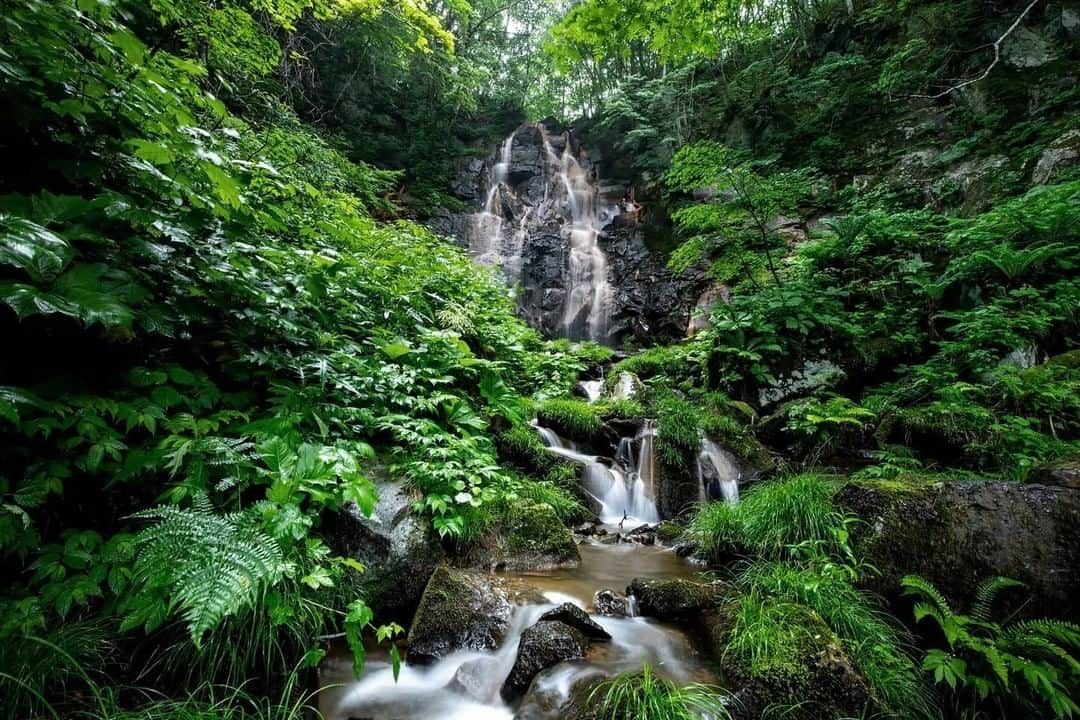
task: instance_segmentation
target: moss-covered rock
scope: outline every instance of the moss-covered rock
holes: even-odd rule
[[[866,716],[871,697],[866,681],[857,671],[838,639],[817,614],[807,608],[792,608],[789,612],[789,632],[771,634],[769,651],[751,660],[736,653],[720,652],[719,657],[724,675],[731,687],[739,688],[732,706],[734,718],[759,719],[767,707],[784,708],[783,717],[795,720],[820,720],[830,718]],[[713,647],[726,647],[731,625],[730,619],[722,614],[712,617]]]
[[[515,570],[541,570],[576,566],[580,561],[580,555],[572,533],[548,504],[523,501],[510,506],[502,519],[488,535],[467,549],[459,556],[458,561],[467,566],[486,569]]]
[[[635,578],[627,589],[627,595],[632,596],[637,600],[638,614],[663,620],[677,621],[691,619],[702,611],[715,605],[718,595],[717,588],[712,585],[679,578],[675,579],[647,579]]]
[[[460,649],[492,650],[500,645],[508,629],[512,608],[505,590],[491,577],[440,565],[428,581],[408,634],[408,650],[406,659],[409,664],[421,664],[430,663]]]
[[[658,524],[655,529],[656,539],[663,544],[671,544],[677,541],[682,537],[684,529],[682,525],[671,521],[665,521]]]
[[[1080,491],[1068,488],[1005,482],[909,482],[897,481],[851,481],[836,496],[839,503],[862,517],[867,523],[855,536],[858,553],[882,572],[870,580],[874,589],[888,597],[897,597],[902,576],[915,573],[930,579],[952,602],[968,603],[980,581],[991,576],[1007,576],[1025,583],[1025,591],[1002,594],[1003,611],[1018,610],[1033,616],[1080,617],[1080,530]]]

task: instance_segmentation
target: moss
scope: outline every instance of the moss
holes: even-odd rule
[[[656,536],[659,541],[666,543],[671,543],[682,537],[684,530],[683,526],[673,521],[663,521],[656,528]]]
[[[646,409],[641,403],[634,400],[609,400],[596,403],[596,408],[601,417],[607,420],[617,419],[640,424],[646,417]]]
[[[579,561],[580,557],[572,533],[560,520],[552,508],[546,504],[531,504],[522,503],[509,508],[505,521],[506,549],[511,556],[525,556],[517,560],[511,559],[510,564],[536,565],[529,558],[543,558],[545,564],[560,565]]]

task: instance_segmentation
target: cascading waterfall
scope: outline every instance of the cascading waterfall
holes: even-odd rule
[[[504,213],[502,208],[503,192],[513,192],[507,187],[516,131],[505,139],[500,147],[499,158],[492,167],[490,183],[482,210],[473,216],[473,226],[470,235],[470,253],[479,263],[491,265],[502,265],[508,277],[512,278],[520,269],[520,246],[517,250],[516,267],[514,254],[504,247]],[[511,246],[519,245],[516,231],[510,242]],[[522,231],[528,215],[522,218]]]
[[[625,520],[654,524],[660,520],[653,495],[656,477],[652,443],[655,431],[651,426],[639,433],[641,449],[636,463],[633,454],[633,438],[624,438],[620,441],[614,466],[605,465],[598,457],[578,452],[552,430],[533,423],[548,451],[581,464],[583,485],[600,506],[600,520],[607,524],[621,523]],[[639,470],[643,465],[649,468],[644,478]]]
[[[587,381],[581,381],[579,385],[590,403],[593,403],[600,399],[603,392],[604,380],[589,380]]]
[[[562,154],[556,153],[545,128],[540,125],[546,154],[550,165],[557,167],[560,184],[565,194],[565,208],[569,210],[569,252],[565,303],[562,323],[565,336],[573,338],[585,338],[601,342],[607,339],[612,288],[608,280],[607,258],[599,246],[598,239],[603,226],[615,214],[610,207],[600,208],[600,193],[590,181],[589,174],[580,164],[572,152],[570,139],[567,133]]]
[[[605,200],[592,176],[592,169],[583,166],[575,154],[569,132],[553,136],[543,124],[521,126],[502,142],[492,165],[481,210],[473,214],[468,235],[470,254],[480,263],[501,267],[508,282],[514,284],[523,280],[523,264],[531,230],[556,225],[566,248],[566,264],[562,271],[563,302],[557,319],[553,318],[547,326],[552,332],[576,340],[608,341],[613,291],[608,275],[608,260],[598,242],[604,227],[621,211],[619,205]],[[542,201],[526,187],[516,187],[511,184],[511,170],[515,161],[514,148],[517,135],[530,128],[538,133],[542,143],[544,184]]]
[[[742,474],[737,460],[732,454],[710,439],[703,436],[697,462],[700,500],[705,501],[712,499],[721,499],[730,503],[737,503],[739,498],[739,482]]]

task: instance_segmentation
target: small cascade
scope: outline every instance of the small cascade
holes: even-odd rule
[[[571,447],[551,429],[532,423],[549,451],[582,465],[582,479],[584,488],[600,506],[600,520],[607,524],[619,524],[625,520],[653,524],[660,520],[654,497],[656,474],[652,443],[656,431],[648,422],[638,437],[642,445],[636,462],[633,450],[634,439],[622,438],[617,448],[615,464],[610,466],[601,461],[598,457],[581,453]],[[644,476],[640,471],[643,462],[648,468]]]
[[[601,398],[603,390],[604,380],[590,380],[588,381],[581,381],[579,385],[590,403],[594,403]]]
[[[637,389],[634,376],[627,372],[621,372],[616,385],[611,397],[616,400],[630,400],[636,395]]]
[[[640,446],[637,468],[637,474],[644,488],[644,496],[651,499],[655,497],[657,471],[654,450],[654,444],[656,433],[656,420],[646,419],[638,435]]]
[[[482,210],[473,216],[473,225],[470,235],[470,252],[481,264],[496,265],[503,265],[505,270],[509,256],[504,252],[503,244],[504,236],[504,213],[502,207],[502,194],[507,188],[515,131],[500,145],[499,160],[492,166],[491,179]],[[520,266],[520,250],[517,257]]]
[[[697,462],[700,500],[705,501],[713,499],[721,499],[730,503],[737,503],[739,499],[739,482],[742,474],[737,459],[728,451],[708,438],[703,436]]]

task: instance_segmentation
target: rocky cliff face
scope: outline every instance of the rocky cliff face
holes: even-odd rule
[[[646,209],[629,199],[626,184],[606,183],[599,175],[597,161],[572,133],[548,121],[520,127],[485,159],[472,160],[461,172],[452,187],[457,196],[471,205],[472,212],[456,213],[444,209],[429,222],[435,231],[454,238],[481,262],[501,267],[509,283],[518,287],[520,315],[547,336],[594,340],[615,345],[631,340],[656,342],[685,336],[695,298],[700,294],[700,279],[676,277],[665,268],[665,258],[647,248],[642,216]]]

